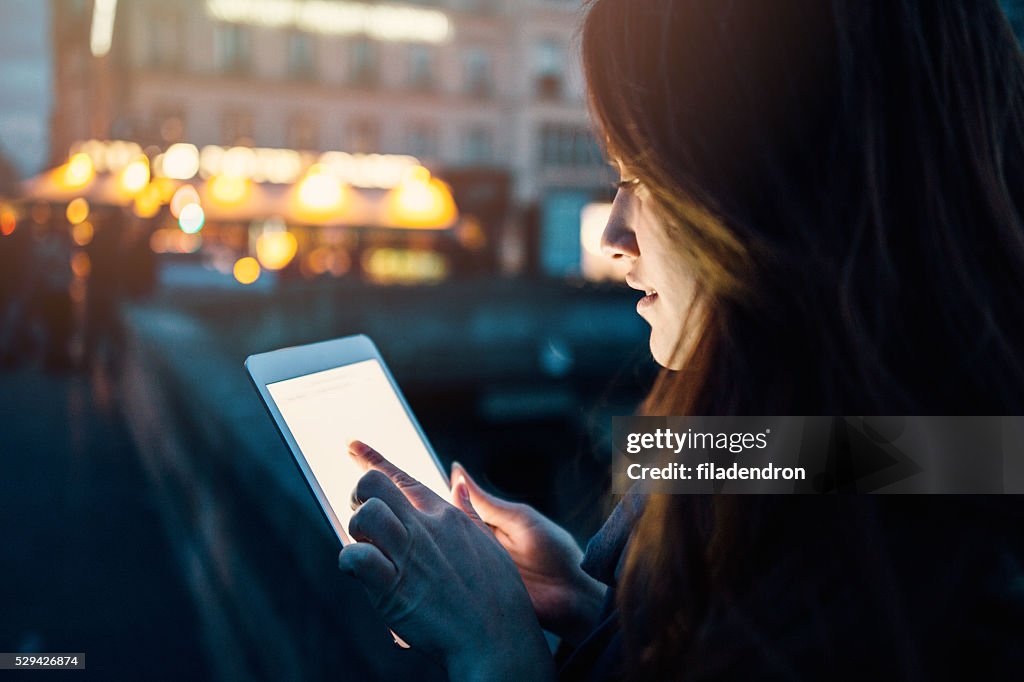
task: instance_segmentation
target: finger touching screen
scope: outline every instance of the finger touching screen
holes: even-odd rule
[[[448,486],[433,457],[410,418],[379,362],[371,359],[270,384],[267,388],[333,511],[346,530],[353,512],[350,503],[352,491],[364,472],[348,453],[348,444],[355,439],[367,443],[398,467],[445,499],[449,496]]]

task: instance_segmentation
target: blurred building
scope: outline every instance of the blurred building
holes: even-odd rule
[[[119,139],[162,150],[177,142],[206,145],[413,155],[452,184],[459,205],[481,215],[487,238],[503,246],[494,258],[515,269],[531,259],[549,275],[569,274],[580,270],[580,212],[585,205],[606,194],[610,174],[591,135],[575,41],[581,6],[579,0],[420,0],[403,4],[326,0],[51,0],[55,51],[54,163],[63,162],[72,144],[87,139]]]

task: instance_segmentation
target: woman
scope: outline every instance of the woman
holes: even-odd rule
[[[595,0],[589,3],[583,33],[583,59],[595,118],[622,178],[604,239],[608,255],[630,262],[629,284],[645,293],[637,310],[651,325],[651,353],[666,368],[642,409],[645,414],[1023,414],[1024,404],[1024,62],[996,0]],[[489,497],[458,468],[453,471],[455,507],[435,497],[363,444],[353,444],[352,454],[370,469],[355,492],[362,503],[340,565],[361,581],[395,632],[447,665],[451,679],[549,679],[557,675],[539,626],[559,633],[574,650],[559,672],[564,679],[988,679],[1019,675],[1024,613],[1020,504],[1012,498],[755,497],[627,496],[590,546],[581,571],[578,551],[566,535],[533,510]]]

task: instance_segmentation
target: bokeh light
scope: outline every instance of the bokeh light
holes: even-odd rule
[[[248,285],[252,284],[258,280],[261,274],[261,268],[259,263],[255,258],[249,257],[243,257],[234,263],[233,273],[236,280],[243,285]]]
[[[297,189],[298,209],[303,216],[309,218],[325,217],[341,212],[346,196],[346,187],[337,179],[329,168],[322,164],[315,164],[300,182]]]
[[[200,205],[200,198],[196,189],[191,185],[182,185],[174,194],[170,202],[170,210],[173,217],[179,218],[182,210],[186,206],[190,204]]]
[[[182,207],[179,217],[179,225],[182,231],[188,234],[194,234],[199,232],[203,227],[205,223],[205,214],[202,208],[198,204],[192,203]]]
[[[9,236],[14,233],[17,226],[17,217],[13,211],[4,209],[0,214],[0,233],[4,236]]]
[[[250,181],[243,177],[221,174],[213,177],[208,181],[209,195],[216,202],[224,206],[233,206],[243,203],[249,195],[251,187]]]
[[[88,255],[83,252],[77,252],[72,255],[70,263],[72,271],[76,278],[83,279],[88,278],[91,272],[91,261]]]
[[[151,180],[151,185],[155,186],[158,192],[161,204],[168,204],[178,189],[178,184],[173,180],[163,177],[158,177]]]
[[[68,222],[72,225],[76,225],[84,221],[88,218],[90,210],[89,204],[85,198],[80,197],[71,201],[66,208],[66,215]]]
[[[91,182],[95,176],[95,167],[92,158],[87,154],[79,152],[73,155],[67,163],[63,167],[63,171],[59,176],[58,181],[68,189],[81,189]]]
[[[140,192],[135,196],[133,208],[134,214],[140,218],[147,219],[154,217],[158,214],[161,208],[161,193],[159,187],[154,183],[150,183]]]
[[[466,216],[461,222],[457,232],[456,236],[460,244],[465,248],[472,251],[479,251],[487,246],[487,237],[483,227],[479,219],[474,216]]]
[[[194,145],[185,143],[177,143],[168,148],[163,155],[161,166],[162,175],[167,178],[179,180],[188,180],[194,177],[198,173],[200,158],[198,149]]]
[[[418,166],[409,170],[401,183],[389,192],[385,201],[385,221],[397,227],[420,229],[440,229],[450,227],[458,217],[458,212],[449,186],[442,181],[432,177],[428,169]]]
[[[72,239],[77,246],[84,247],[91,243],[94,237],[94,227],[90,221],[84,221],[72,227]]]
[[[385,248],[376,248],[364,253],[361,263],[364,271],[371,280],[379,284],[422,284],[438,282],[444,279],[448,273],[448,266],[443,256],[435,252],[405,249]]]
[[[203,240],[201,234],[187,234],[176,228],[162,228],[154,231],[150,238],[150,248],[154,253],[163,254],[169,253],[182,254],[197,253],[202,246]]]
[[[257,239],[256,248],[257,258],[262,267],[268,270],[275,271],[285,268],[293,261],[298,249],[298,242],[294,235],[286,231],[266,231]]]
[[[127,165],[121,172],[118,181],[120,190],[128,197],[133,197],[148,186],[150,179],[150,168],[148,160],[145,156],[140,156]]]
[[[328,273],[336,277],[340,277],[346,274],[351,270],[352,260],[348,252],[343,249],[323,246],[312,250],[304,259],[302,265],[302,272],[307,277],[317,277]]]

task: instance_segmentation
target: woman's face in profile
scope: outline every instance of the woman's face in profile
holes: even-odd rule
[[[649,193],[643,185],[620,169],[621,178],[608,223],[602,235],[602,248],[609,257],[626,259],[632,265],[626,279],[629,286],[645,294],[637,304],[637,313],[651,325],[650,349],[656,362],[669,369],[681,369],[685,356],[684,334],[692,338],[694,330],[686,330],[688,316],[695,292],[695,281],[678,245],[674,246],[653,210]]]

